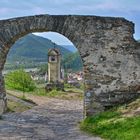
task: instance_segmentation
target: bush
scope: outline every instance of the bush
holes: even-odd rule
[[[30,74],[27,73],[23,70],[18,70],[11,72],[6,75],[5,78],[6,87],[18,90],[25,92],[27,92],[32,91],[36,88],[35,83],[32,79],[30,75]]]

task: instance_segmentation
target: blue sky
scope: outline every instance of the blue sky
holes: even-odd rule
[[[81,15],[88,15],[107,16],[120,17],[124,17],[129,20],[134,22],[135,24],[135,32],[134,36],[136,39],[140,39],[140,0],[76,0],[26,0],[0,0],[0,19],[4,19],[22,16],[26,16],[40,14],[52,14],[59,15],[57,14],[64,15],[68,14]],[[69,41],[61,36],[51,33],[48,34],[46,33],[41,34],[41,35],[50,39],[59,44],[70,44],[70,41]],[[37,35],[39,35],[38,32]]]

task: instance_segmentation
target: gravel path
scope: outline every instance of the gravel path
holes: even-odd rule
[[[0,120],[0,140],[101,140],[100,138],[94,137],[89,136],[80,131],[78,127],[78,123],[82,118],[82,101],[70,100],[50,99],[45,102],[45,103],[38,106],[36,106],[31,109],[21,113],[16,113],[6,114],[4,115],[2,120]]]

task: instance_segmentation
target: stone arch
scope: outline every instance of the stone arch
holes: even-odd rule
[[[32,32],[45,32],[50,31],[59,33],[63,35],[73,42],[73,43],[78,49],[80,54],[83,61],[84,70],[85,76],[85,86],[84,109],[86,115],[90,115],[102,111],[115,105],[125,103],[139,96],[138,92],[135,87],[139,88],[139,81],[140,75],[138,72],[140,65],[138,61],[139,59],[139,53],[136,53],[138,49],[136,41],[133,39],[134,27],[133,23],[123,18],[102,17],[92,16],[52,15],[39,15],[33,16],[16,18],[5,20],[0,20],[0,91],[1,101],[6,107],[5,90],[4,85],[4,81],[2,77],[2,71],[6,58],[8,52],[10,48],[15,41],[22,36]],[[133,86],[131,86],[134,77],[133,73],[135,73],[135,82],[133,82]],[[131,76],[128,76],[130,71]],[[3,111],[3,107],[0,106]],[[130,67],[130,62],[132,64]]]

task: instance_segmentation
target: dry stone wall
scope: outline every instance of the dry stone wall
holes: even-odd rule
[[[16,18],[4,20],[0,20],[0,70],[1,74],[6,58],[7,54],[10,48],[16,40],[25,35],[32,32],[46,32],[50,31],[57,32],[63,35],[72,41],[79,51],[80,54],[83,61],[84,69],[85,97],[84,95],[84,111],[86,115],[94,114],[114,106],[126,103],[139,97],[140,83],[140,45],[135,41],[133,37],[134,31],[134,24],[131,22],[123,18],[104,17],[90,16],[58,15],[39,15],[37,16],[33,16]],[[0,76],[0,92],[1,102],[6,102],[5,95],[4,82],[2,79],[2,73]],[[2,111],[3,109],[2,104],[0,107]]]

